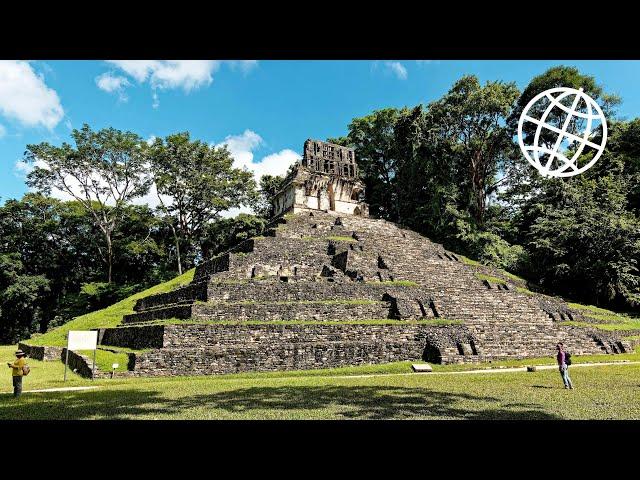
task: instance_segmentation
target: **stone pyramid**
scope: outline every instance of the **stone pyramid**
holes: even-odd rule
[[[291,175],[276,199],[277,214],[262,237],[249,239],[197,267],[192,284],[174,291],[141,299],[136,303],[135,313],[124,317],[121,327],[99,330],[100,344],[146,350],[131,357],[131,375],[215,374],[236,372],[323,368],[420,359],[438,363],[475,362],[501,359],[552,356],[558,341],[564,342],[573,354],[617,353],[630,350],[633,345],[601,331],[568,325],[567,321],[581,319],[564,301],[526,291],[524,283],[489,267],[473,265],[425,237],[384,220],[368,218],[362,184],[356,180],[354,158],[338,146],[328,151],[324,142],[308,141],[304,150],[320,154],[316,162],[311,153]],[[327,156],[337,160],[328,165]]]

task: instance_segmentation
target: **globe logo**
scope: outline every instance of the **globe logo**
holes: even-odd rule
[[[607,125],[605,117],[599,105],[581,89],[560,87],[546,90],[533,98],[525,107],[520,117],[518,127],[518,139],[520,147],[527,161],[536,168],[543,177],[570,177],[583,173],[597,162],[604,150],[607,139]],[[524,144],[526,139],[530,145]]]

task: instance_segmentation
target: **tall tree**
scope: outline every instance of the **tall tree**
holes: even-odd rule
[[[496,179],[497,174],[512,148],[512,141],[510,133],[505,123],[520,93],[514,83],[488,82],[482,86],[476,76],[465,76],[456,82],[443,98],[429,105],[429,113],[433,123],[439,123],[447,127],[442,131],[449,136],[454,160],[458,167],[459,182],[469,202],[464,207],[469,209],[478,225],[484,224],[487,199],[499,185],[500,180]]]
[[[396,221],[399,215],[399,208],[398,193],[400,186],[395,183],[398,159],[394,131],[395,124],[402,111],[394,108],[380,109],[364,117],[353,119],[349,126],[349,132],[345,142],[356,150],[356,156],[361,176],[364,180],[367,190],[367,197],[372,214],[389,220]]]
[[[113,249],[112,235],[120,220],[124,206],[136,198],[145,194],[148,190],[150,183],[142,150],[142,140],[138,135],[109,128],[94,132],[85,124],[81,130],[73,130],[72,135],[75,142],[75,148],[64,142],[60,148],[45,142],[35,145],[28,145],[24,157],[34,165],[34,170],[28,175],[27,184],[47,194],[56,189],[71,196],[92,216],[95,224],[101,230],[105,243],[104,248],[100,248],[100,254],[107,267],[107,282],[112,283]]]
[[[233,159],[226,147],[214,147],[198,140],[191,140],[188,132],[168,136],[164,139],[158,138],[144,152],[150,165],[160,204],[159,208],[172,231],[177,255],[177,266],[180,274],[183,270],[185,253],[193,255],[196,246],[200,248],[200,252],[204,258],[208,258],[208,244],[204,241],[207,224],[220,218],[221,213],[230,209],[254,205],[257,198],[256,185],[251,172],[233,167]]]

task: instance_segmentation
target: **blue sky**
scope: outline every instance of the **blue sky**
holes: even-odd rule
[[[257,173],[283,173],[300,152],[305,139],[345,135],[350,119],[384,107],[412,106],[439,98],[464,74],[476,74],[482,82],[489,80],[515,81],[522,90],[533,76],[559,64],[576,66],[584,73],[594,75],[607,92],[619,94],[623,99],[618,115],[629,119],[640,115],[640,61],[382,61],[306,61],[194,62],[134,61],[116,62],[94,61],[0,61],[0,202],[19,197],[28,190],[23,180],[28,167],[20,162],[27,144],[47,141],[56,144],[70,140],[70,129],[88,123],[94,130],[109,126],[135,132],[146,138],[188,130],[194,138],[211,143],[227,143],[240,166],[246,166]]]

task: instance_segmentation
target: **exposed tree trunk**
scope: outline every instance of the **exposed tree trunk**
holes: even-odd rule
[[[175,228],[172,224],[171,227],[173,234],[176,248],[177,260],[178,271],[179,275],[182,275],[181,255],[179,238]]]
[[[106,234],[107,246],[107,252],[108,274],[108,283],[111,284],[112,282],[112,270],[113,254],[112,243],[111,239],[110,234]]]

